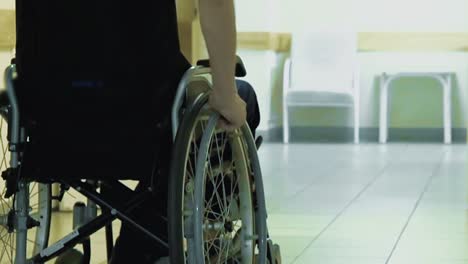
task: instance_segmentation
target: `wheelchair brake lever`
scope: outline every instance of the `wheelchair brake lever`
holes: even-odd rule
[[[255,143],[257,150],[260,149],[261,146],[263,142],[263,138],[262,136],[258,136],[256,140],[255,139]]]

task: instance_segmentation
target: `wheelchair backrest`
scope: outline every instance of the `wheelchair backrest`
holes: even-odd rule
[[[143,0],[130,1],[116,0],[69,0],[65,1],[53,0],[38,1],[16,0],[17,34],[16,61],[17,65],[20,103],[32,115],[49,115],[53,112],[57,112],[57,108],[69,113],[80,111],[84,114],[88,111],[90,116],[97,111],[111,112],[124,108],[128,111],[155,104],[154,100],[158,100],[161,107],[169,108],[171,104],[165,105],[172,92],[167,90],[175,90],[178,80],[188,66],[179,49],[174,0],[147,1]]]

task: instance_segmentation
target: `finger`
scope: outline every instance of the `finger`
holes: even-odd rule
[[[226,130],[226,129],[229,125],[229,123],[225,118],[221,117],[218,121],[217,126],[218,129]]]
[[[220,118],[218,122],[218,129],[220,129],[224,130],[228,132],[231,132],[238,128],[239,127],[232,123],[231,123],[225,119],[224,118]]]
[[[241,127],[242,126],[237,123],[231,122],[226,122],[224,125],[224,129],[229,132],[231,132]]]
[[[229,124],[227,124],[224,129],[225,131],[230,132],[231,132],[237,129],[237,127],[233,125]]]

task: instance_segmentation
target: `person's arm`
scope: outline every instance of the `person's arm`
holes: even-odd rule
[[[212,70],[213,84],[213,90],[209,100],[210,106],[219,112],[224,118],[226,122],[221,124],[228,129],[234,129],[244,125],[246,118],[246,106],[244,101],[239,97],[235,83],[236,45],[236,31],[234,5],[234,0],[199,0],[200,19],[202,30],[207,46]]]

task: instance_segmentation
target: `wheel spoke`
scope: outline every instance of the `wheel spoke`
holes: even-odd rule
[[[233,198],[234,192],[238,184],[238,177],[233,176],[229,182],[230,186],[230,196],[227,195],[225,170],[224,161],[226,145],[225,133],[222,133],[221,138],[218,138],[219,133],[215,133],[214,138],[210,143],[215,143],[215,154],[218,162],[219,174],[216,174],[218,183],[214,181],[213,167],[211,163],[213,151],[213,144],[210,145],[210,156],[208,162],[208,176],[214,188],[213,193],[208,201],[208,205],[212,205],[213,196],[216,196],[218,206],[220,207],[222,222],[226,223],[230,214],[232,203],[236,200]],[[218,252],[215,256],[216,263],[222,263],[226,263],[230,254],[229,250],[230,250],[232,242],[232,234],[227,233],[221,242],[221,246]],[[213,242],[208,241],[208,247],[207,251],[208,255],[216,240],[211,241]],[[212,213],[213,210],[207,210],[206,214]],[[222,194],[218,193],[222,190]]]
[[[11,255],[10,254],[11,258],[12,262],[13,262],[15,255],[15,248],[12,246],[11,248],[10,246],[11,253],[10,251]],[[13,236],[10,236],[11,245],[13,245],[14,245],[16,241],[15,242],[16,236],[12,235]]]
[[[209,144],[207,153],[203,153],[204,157],[199,157],[200,143],[208,125],[207,115],[197,117],[188,140],[188,148],[185,160],[184,191],[182,200],[184,204],[183,208],[187,208],[193,205],[195,192],[185,187],[199,180],[203,181],[203,191],[201,199],[203,207],[202,220],[203,225],[201,237],[203,241],[202,253],[204,253],[205,262],[212,263],[241,263],[239,256],[239,245],[240,233],[243,227],[242,218],[247,212],[245,206],[239,205],[239,187],[244,188],[244,180],[248,179],[244,172],[237,170],[236,165],[239,165],[239,169],[244,170],[244,160],[240,160],[242,153],[237,153],[238,145],[231,145],[243,143],[238,138],[218,129],[213,130]],[[195,179],[197,170],[196,164],[199,158],[205,159],[204,168],[204,174],[202,179]],[[187,245],[184,249],[186,257],[192,254],[187,252],[194,247]],[[184,231],[183,237],[187,237],[187,243],[197,243],[188,237]],[[190,214],[183,217],[192,217]],[[244,203],[245,197],[241,196]],[[188,204],[191,199],[192,205]]]
[[[216,132],[215,136],[216,148],[218,150],[217,153],[219,165],[221,172],[221,180],[220,180],[222,187],[224,204],[224,208],[228,209],[226,192],[225,186],[225,182],[224,163],[224,159],[222,155],[220,155],[220,147],[218,143],[218,135]],[[222,139],[224,139],[224,133],[221,134],[223,135]]]
[[[214,190],[219,190],[220,185],[224,183],[223,182],[224,178],[222,180],[217,183],[216,183],[212,181],[211,182],[213,186]],[[211,203],[216,194],[216,192],[213,192],[213,193],[209,199],[208,200],[211,205]],[[210,168],[211,164],[210,166],[210,163],[208,167]]]
[[[38,195],[38,192],[33,193],[31,196],[30,194],[30,199],[31,199]]]
[[[8,199],[5,199],[2,195],[0,198],[0,203],[2,203],[2,206],[6,206],[8,210],[8,211],[12,209],[13,206],[12,203],[13,202],[12,199],[6,200]]]
[[[0,144],[3,152],[2,163],[1,161],[0,166],[3,165],[5,166],[5,170],[8,166],[6,161],[7,155],[7,150],[8,148],[4,146],[6,145],[3,140],[3,136],[2,132],[4,123],[4,119],[2,117],[0,120]]]
[[[13,253],[14,249],[12,245],[11,246],[12,235],[8,235],[8,239],[6,240],[9,242],[7,242],[3,240],[1,241],[5,244],[4,245],[8,246],[8,249],[6,249],[6,253],[8,258],[12,263],[13,261],[12,262],[13,258]]]
[[[209,255],[210,252],[213,247],[216,251],[216,249],[220,249],[216,244],[215,242],[220,240],[218,236],[217,236],[213,239],[211,239],[205,242],[205,244],[208,243],[209,245],[209,246],[206,251],[207,254],[205,255]]]
[[[39,245],[39,243],[34,241],[30,239],[28,239],[26,240],[34,245]]]
[[[226,241],[226,246],[223,248],[222,253],[222,255],[223,253],[225,257],[225,261],[223,262],[227,262],[229,254],[229,250],[231,243],[232,240],[230,239],[228,239],[227,243]]]
[[[218,191],[220,184],[222,184],[222,181],[220,181],[220,183],[216,183],[215,181],[215,177],[213,176],[211,162],[209,161],[208,163],[209,171],[212,176],[208,175],[207,177],[208,177],[213,187],[213,192],[215,196],[217,201],[217,205],[220,207],[220,211],[224,211],[223,204],[220,196]]]
[[[64,192],[72,198],[75,199],[77,199],[77,197],[72,194],[70,194],[72,193],[68,191]]]
[[[8,241],[11,239],[12,235],[13,234],[9,234],[9,233],[0,238],[0,241],[9,248],[14,248],[11,244],[7,242]],[[5,241],[5,236],[7,240]]]
[[[2,261],[5,254],[8,250],[6,247],[4,247],[7,246],[3,239],[3,238],[4,237],[0,238],[0,240],[2,243],[2,244],[6,245],[4,246],[3,247],[2,253],[0,257],[0,262]]]

